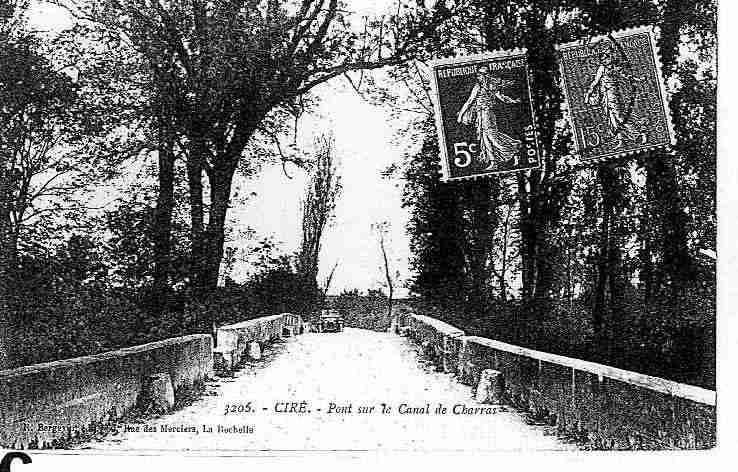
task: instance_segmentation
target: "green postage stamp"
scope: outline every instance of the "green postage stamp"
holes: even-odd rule
[[[530,84],[525,50],[515,50],[438,60],[432,63],[432,82],[434,91],[443,180],[448,181],[466,179],[539,167],[539,156],[533,108],[531,103]]]

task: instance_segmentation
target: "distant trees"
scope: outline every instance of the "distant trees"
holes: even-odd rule
[[[349,327],[373,330],[378,331],[387,331],[391,323],[392,317],[387,311],[387,295],[380,290],[376,289],[369,289],[364,295],[357,289],[348,290],[344,289],[341,293],[336,296],[331,298],[329,307],[338,311],[344,318],[345,325]]]
[[[305,190],[305,194],[301,201],[302,221],[302,238],[297,257],[297,270],[301,274],[306,290],[310,296],[313,305],[317,305],[321,296],[321,289],[318,285],[319,256],[321,251],[324,232],[330,221],[334,216],[337,200],[341,191],[341,182],[335,152],[334,140],[332,135],[323,135],[314,138],[314,157],[309,179]],[[327,285],[331,284],[329,278]]]

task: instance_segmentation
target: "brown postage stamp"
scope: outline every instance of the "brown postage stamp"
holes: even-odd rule
[[[558,46],[563,85],[577,152],[583,161],[600,161],[672,145],[673,134],[659,57],[652,27],[641,27],[596,37],[588,42],[577,42]]]

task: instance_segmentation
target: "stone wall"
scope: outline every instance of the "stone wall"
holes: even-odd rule
[[[716,442],[716,395],[713,391],[599,364],[533,350],[481,337],[465,336],[449,325],[425,316],[412,314],[398,320],[401,331],[426,347],[431,354],[436,353],[437,365],[447,371],[456,372],[460,381],[476,386],[484,369],[499,371],[504,379],[506,402],[529,412],[534,419],[557,426],[561,435],[572,436],[594,449],[697,449],[714,447]],[[447,347],[459,344],[458,351]],[[455,363],[457,368],[449,369]]]
[[[457,372],[460,351],[464,335],[463,331],[448,324],[434,318],[422,315],[407,314],[398,319],[397,324],[402,327],[404,332],[422,346],[425,354],[437,362],[444,372]]]
[[[216,367],[221,370],[230,371],[244,359],[249,349],[249,344],[256,342],[262,347],[271,341],[281,338],[284,326],[284,314],[275,315],[262,317],[217,328],[216,336],[216,347],[214,351]]]
[[[0,447],[17,449],[53,447],[60,442],[83,434],[92,427],[120,417],[136,405],[147,377],[159,373],[167,373],[171,378],[175,394],[212,375],[212,339],[210,335],[190,335],[85,357],[74,358],[0,371]]]

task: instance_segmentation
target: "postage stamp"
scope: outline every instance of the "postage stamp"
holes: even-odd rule
[[[539,167],[539,157],[534,112],[531,102],[529,77],[525,51],[517,50],[440,60],[432,62],[432,79],[442,172],[442,180],[447,181],[460,180]]]
[[[577,153],[583,161],[600,161],[672,145],[673,134],[664,83],[661,76],[661,67],[653,31],[651,27],[640,27],[597,37],[587,43],[577,42],[559,46],[559,57],[564,90]]]

